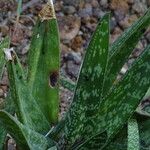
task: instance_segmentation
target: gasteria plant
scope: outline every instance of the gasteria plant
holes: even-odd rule
[[[129,57],[140,38],[150,23],[150,9],[136,22],[128,29],[109,47],[109,21],[110,14],[108,13],[102,18],[95,31],[92,37],[84,58],[78,80],[76,84],[69,82],[63,78],[59,78],[60,57],[59,54],[59,35],[56,18],[52,1],[45,5],[40,13],[34,30],[28,57],[28,70],[23,69],[15,52],[12,48],[9,48],[10,44],[9,38],[5,38],[1,43],[0,48],[0,70],[2,74],[3,66],[7,67],[10,84],[10,89],[3,108],[0,112],[0,150],[4,145],[7,133],[14,138],[20,150],[41,150],[70,149],[74,150],[81,149],[87,150],[89,149],[122,150],[126,149],[130,150],[134,150],[150,148],[150,140],[148,132],[150,132],[148,125],[150,122],[150,114],[138,109],[136,110],[141,100],[146,93],[150,85],[150,46],[147,46],[142,54],[134,62],[127,72],[123,76],[120,81],[116,79],[122,67]],[[59,105],[59,83],[66,88],[74,92],[72,103],[66,115],[62,120],[58,121]]]

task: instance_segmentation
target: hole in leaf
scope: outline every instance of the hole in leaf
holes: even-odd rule
[[[52,71],[54,72],[50,73],[49,79],[49,83],[50,87],[54,87],[53,88],[57,86],[58,82],[58,75],[59,77],[58,71]]]

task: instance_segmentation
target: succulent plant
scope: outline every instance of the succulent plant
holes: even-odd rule
[[[141,112],[136,109],[149,88],[150,82],[150,46],[147,46],[143,52],[133,63],[126,73],[122,76],[120,80],[117,79],[119,72],[128,59],[139,40],[150,23],[150,9],[129,28],[110,46],[109,43],[109,27],[110,13],[105,14],[100,21],[92,37],[84,57],[77,83],[73,83],[59,76],[60,60],[59,33],[56,18],[52,1],[49,1],[43,8],[39,15],[36,25],[34,29],[28,56],[28,66],[27,70],[22,66],[16,53],[10,46],[10,38],[5,38],[0,45],[0,71],[1,75],[5,65],[8,72],[10,87],[5,102],[5,107],[0,112],[0,150],[4,145],[7,133],[15,140],[20,150],[45,150],[66,149],[73,150],[82,149],[86,150],[95,149],[103,149],[108,150],[113,149],[122,150],[126,149],[131,150],[145,149],[150,147],[149,135],[150,129],[148,125],[150,122],[149,113]],[[58,120],[59,110],[59,84],[74,92],[74,96],[70,107],[64,118]]]

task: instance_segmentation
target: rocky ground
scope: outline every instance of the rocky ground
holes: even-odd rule
[[[150,5],[150,0],[86,0],[55,0],[55,8],[59,26],[61,42],[61,74],[74,81],[76,81],[79,71],[83,56],[92,34],[95,29],[98,22],[103,15],[107,12],[111,12],[110,30],[111,30],[110,40],[110,44],[116,40],[119,35],[135,21],[141,16],[142,16],[147,9]],[[16,14],[17,4],[15,0],[10,0],[8,1],[4,0],[0,0],[0,40],[7,35],[11,35],[11,45],[13,46],[20,57],[23,64],[26,66],[26,60],[28,52],[31,37],[32,33],[32,29],[35,24],[37,17],[37,15],[41,9],[42,5],[46,2],[43,0],[23,0],[23,10],[22,14],[20,18],[20,23],[17,27],[17,30],[15,27]],[[134,60],[142,51],[145,47],[150,41],[150,30],[149,28],[139,42],[128,62],[125,65],[122,71],[125,72],[129,66]],[[65,89],[61,88],[62,89],[61,100],[61,109],[62,115],[66,111],[71,100],[73,95],[72,93]],[[6,72],[1,82],[0,95],[0,102],[2,101],[7,91],[8,82],[7,78],[7,74]]]

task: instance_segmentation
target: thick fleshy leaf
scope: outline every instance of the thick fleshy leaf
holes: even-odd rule
[[[133,114],[141,100],[145,94],[150,84],[150,80],[149,76],[150,72],[150,60],[149,62],[150,56],[150,46],[144,50],[144,51],[142,55],[137,59],[129,70],[124,77],[112,90],[107,96],[105,100],[103,101],[102,102],[98,112],[91,120],[87,125],[87,131],[89,131],[89,133],[95,133],[95,137],[94,135],[93,138],[91,134],[91,140],[89,139],[93,144],[95,143],[93,139],[97,137],[99,137],[98,132],[99,134],[105,131],[108,139],[113,137],[117,132],[117,131],[121,129],[123,125],[127,122],[128,118]],[[87,145],[86,141],[84,145]]]
[[[13,117],[6,112],[4,111],[0,111],[0,124],[4,127],[5,127],[8,132],[15,140],[20,149],[25,150],[44,150],[48,149],[49,146],[53,146],[53,143],[49,144],[49,143],[46,138],[42,135],[28,128],[22,124]]]
[[[150,118],[144,118],[146,117],[142,118],[144,117],[141,118],[140,116],[140,119],[138,121],[140,132],[139,130],[140,137],[141,149],[145,150],[149,150],[150,148]]]
[[[117,75],[120,71],[122,67],[127,60],[129,56],[135,47],[141,37],[144,33],[144,31],[150,24],[150,7],[147,12],[146,12],[144,16],[143,16],[137,21],[128,29],[113,43],[110,49],[110,52],[108,64],[105,81],[104,84],[104,90],[103,96],[104,96],[108,93],[108,89],[109,90],[116,79]]]
[[[3,72],[4,67],[6,62],[5,59],[3,50],[5,49],[3,48],[8,48],[10,43],[9,39],[7,36],[2,42],[1,40],[0,47],[0,79],[1,79]],[[6,131],[1,125],[0,128],[0,149],[3,149],[3,145],[5,144],[5,140],[7,132]],[[0,105],[0,109],[3,109],[1,107],[1,103]]]
[[[36,26],[35,26],[33,31],[32,38],[29,51],[28,60],[28,83],[29,81],[30,86],[34,86],[33,85],[35,78],[36,72],[37,74],[37,69],[40,55],[43,44],[44,34],[45,32],[44,28],[45,30],[45,25],[38,19],[36,23]]]
[[[49,150],[57,150],[57,147],[55,146],[48,149]]]
[[[39,15],[40,17],[40,24],[43,24],[44,27],[41,32],[44,30],[44,35],[43,44],[42,48],[37,46],[37,54],[34,54],[34,49],[30,49],[32,56],[31,54],[29,64],[32,60],[34,62],[28,65],[32,66],[34,63],[34,67],[29,67],[29,72],[33,71],[31,80],[29,76],[29,83],[31,86],[32,91],[33,89],[33,94],[43,113],[46,117],[48,121],[52,123],[56,123],[58,119],[59,105],[59,68],[60,64],[59,55],[60,48],[59,47],[59,38],[57,22],[54,11],[53,5],[47,4],[43,9]],[[36,41],[33,41],[32,44],[36,45]]]
[[[20,63],[14,51],[11,51],[11,54],[13,54],[13,56],[12,60],[9,60],[7,64],[8,73],[10,84],[10,88],[11,96],[14,102],[16,109],[17,116],[22,123],[34,130],[41,133],[45,133],[46,134],[50,127],[48,122],[43,114],[40,109],[38,105],[35,100],[31,94],[31,90],[28,87],[27,82],[26,84],[24,73]]]
[[[60,85],[69,90],[73,92],[74,92],[76,85],[74,82],[70,80],[63,77],[61,77],[60,80]]]
[[[136,119],[129,119],[128,124],[128,148],[126,149],[131,150],[139,150],[140,148],[140,144],[139,141],[140,143],[139,138],[139,130],[138,126],[137,121]]]
[[[6,62],[3,50],[6,48],[8,48],[10,44],[10,41],[8,37],[4,38],[6,39],[2,39],[4,40],[0,42],[0,79],[1,79],[3,72],[4,67]]]
[[[1,126],[0,127],[0,150],[2,150],[5,143],[6,134],[7,134],[6,130]]]
[[[88,47],[86,53],[82,66],[79,77],[73,101],[71,105],[71,107],[67,115],[66,119],[65,134],[68,144],[69,145],[76,140],[82,136],[83,138],[84,136],[84,125],[86,126],[87,120],[88,119],[93,115],[94,115],[98,108],[99,107],[102,88],[102,86],[104,78],[105,70],[107,63],[108,50],[109,42],[109,14],[106,14],[102,19],[96,29],[96,30]]]

